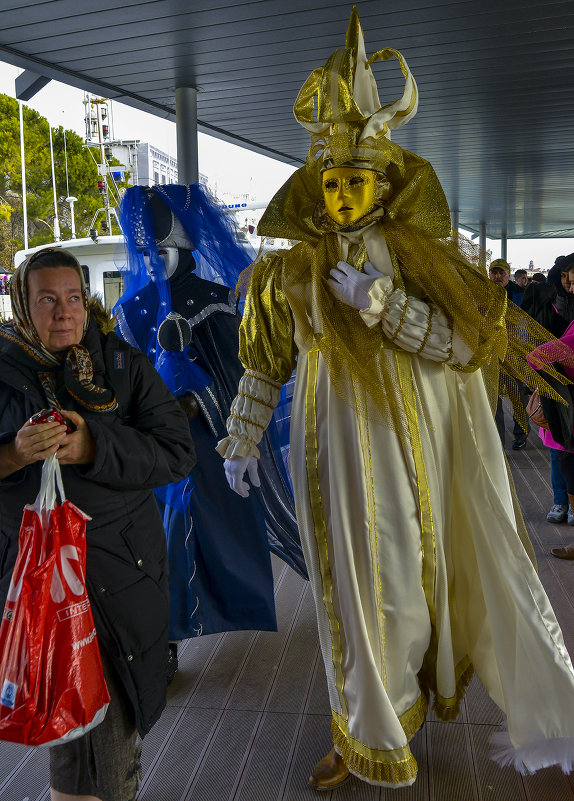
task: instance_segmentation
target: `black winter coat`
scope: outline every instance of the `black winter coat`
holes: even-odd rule
[[[152,488],[185,478],[196,461],[187,418],[145,355],[113,334],[104,335],[97,331],[90,348],[94,370],[94,383],[113,387],[120,406],[116,412],[97,414],[75,404],[63,386],[58,395],[63,408],[74,409],[85,418],[96,444],[96,457],[93,465],[63,465],[62,474],[66,497],[93,519],[87,523],[87,556],[86,579],[100,645],[105,652],[123,684],[134,709],[137,728],[143,736],[158,719],[165,705],[169,607],[166,538]],[[27,419],[47,405],[35,373],[18,359],[20,348],[0,338],[0,443],[10,442]],[[34,501],[40,487],[41,463],[34,463],[0,481],[0,610],[4,605],[18,549],[18,534],[24,505]]]

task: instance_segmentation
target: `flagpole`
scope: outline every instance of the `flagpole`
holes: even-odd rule
[[[26,182],[25,159],[24,138],[23,115],[23,110],[22,101],[19,99],[19,113],[20,135],[21,164],[22,186],[22,205],[23,215],[24,237],[24,249],[28,250],[28,230],[27,207],[27,193]]]
[[[59,243],[60,239],[60,230],[58,214],[56,190],[55,173],[53,150],[51,125],[49,124],[50,153],[51,157],[52,178],[54,202],[54,210],[55,212],[53,229],[54,233],[54,240]]]

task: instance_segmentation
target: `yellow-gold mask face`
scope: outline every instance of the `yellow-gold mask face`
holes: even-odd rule
[[[322,173],[322,189],[327,213],[334,221],[342,225],[347,226],[354,224],[373,209],[375,202],[375,193],[376,189],[375,172],[371,170],[351,167],[334,167]]]

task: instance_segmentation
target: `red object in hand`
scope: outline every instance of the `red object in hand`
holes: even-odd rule
[[[29,421],[31,425],[55,421],[66,426],[66,433],[71,433],[72,429],[69,422],[62,416],[58,410],[54,408],[50,408],[41,411],[33,415]]]
[[[109,701],[90,603],[85,586],[86,546],[86,522],[89,518],[68,500],[56,505],[55,481],[64,497],[59,464],[54,456],[44,462],[41,490],[34,505],[25,507],[19,535],[19,551],[0,626],[0,739],[33,746],[62,742],[81,736],[103,720]]]

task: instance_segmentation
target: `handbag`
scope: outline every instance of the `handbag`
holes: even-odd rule
[[[532,393],[528,402],[525,408],[526,413],[531,421],[537,425],[549,431],[549,425],[544,413],[538,389],[536,388]]]
[[[85,582],[86,548],[86,523],[90,518],[65,498],[59,462],[54,455],[44,461],[40,490],[34,504],[25,506],[19,536],[19,550],[0,626],[0,739],[27,745],[47,745],[79,737],[102,721],[110,700],[104,678],[95,627]],[[61,502],[56,501],[57,486]]]

